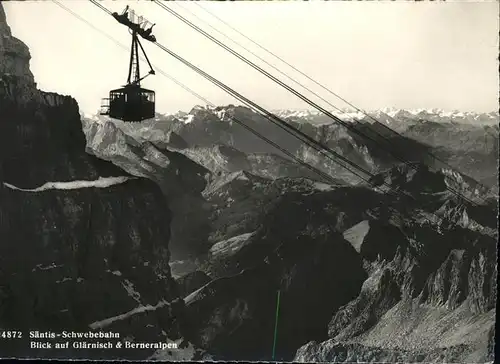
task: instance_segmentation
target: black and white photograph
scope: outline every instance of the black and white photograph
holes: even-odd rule
[[[497,291],[499,116],[499,1],[297,1],[21,0],[0,2],[0,359],[348,363],[494,363]]]

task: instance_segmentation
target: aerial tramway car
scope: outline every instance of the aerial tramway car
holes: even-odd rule
[[[155,92],[152,90],[141,88],[140,83],[144,78],[155,73],[140,41],[139,36],[151,42],[156,42],[156,38],[152,33],[152,29],[155,24],[152,24],[141,16],[137,16],[127,5],[124,11],[120,14],[115,12],[111,14],[118,22],[128,27],[132,37],[132,42],[127,84],[120,88],[109,91],[109,97],[102,100],[101,109],[100,114],[128,122],[137,122],[155,117]],[[150,68],[149,73],[142,77],[140,76],[139,61],[139,46]]]

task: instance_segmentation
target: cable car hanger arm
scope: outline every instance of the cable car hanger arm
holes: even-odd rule
[[[141,81],[146,77],[150,75],[154,75],[155,72],[143,47],[140,41],[136,31],[132,31],[132,43],[127,84],[135,85],[139,86]],[[139,47],[151,70],[145,76],[141,77],[140,74],[140,68],[139,64],[140,60],[139,53]]]
[[[145,58],[150,68],[150,69],[149,73],[145,76],[141,78],[141,80],[148,76],[149,75],[155,75],[155,72],[151,63],[141,43],[138,38],[138,43]]]

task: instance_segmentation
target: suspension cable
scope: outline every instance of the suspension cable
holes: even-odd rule
[[[326,146],[290,125],[273,114],[243,96],[211,76],[191,63],[187,61],[156,41],[154,44],[198,73],[208,80],[224,90],[229,94],[253,108],[258,110],[264,114],[263,116],[289,133],[323,154],[334,162],[366,182],[373,185],[370,181],[342,163],[332,157],[331,155],[325,154],[325,151],[334,155],[339,159],[353,167],[354,169],[362,172],[373,179],[374,175],[360,166],[341,155],[331,150]],[[95,0],[89,0],[94,4],[95,4]],[[386,184],[391,191],[392,187]],[[108,9],[107,14],[111,13]],[[98,8],[102,8],[100,4]]]
[[[295,128],[273,114],[234,90],[220,81],[211,76],[193,64],[178,55],[166,47],[157,42],[154,43],[154,44],[193,70],[231,95],[247,105],[250,105],[261,112],[267,119],[287,132],[301,140],[306,144],[312,147],[323,154],[328,158],[345,168],[347,168],[329,155],[324,152],[329,152],[341,160],[347,163],[356,169],[361,171],[371,177],[375,177],[372,173],[341,155],[328,148],[328,147],[312,138],[308,135]]]
[[[184,17],[157,0],[152,0],[158,5],[180,20],[188,25],[192,28],[235,56],[281,86],[326,115],[335,121],[341,124],[356,134],[372,141],[382,149],[378,141],[360,131],[353,126],[346,123],[325,109],[304,96],[300,93],[274,76],[243,56],[208,33]],[[447,186],[447,189],[458,197],[474,205],[478,205],[476,203],[450,186]],[[414,170],[411,164],[388,148],[384,150],[387,152],[410,168]],[[382,137],[383,140],[389,144],[392,142],[379,134],[374,130],[375,133]],[[482,203],[486,203],[483,199]]]
[[[402,134],[386,125],[375,118],[366,111],[356,106],[355,105],[331,90],[321,83],[297,68],[267,48],[263,46],[234,27],[195,1],[193,4],[206,13],[214,18],[264,51],[280,61],[318,86],[351,107],[355,110],[372,120],[378,125],[380,125],[391,133],[400,137],[404,137]],[[438,158],[436,155],[429,151],[424,152],[451,169],[455,169],[450,164]],[[478,185],[485,188],[490,188],[480,182],[476,181]],[[397,122],[395,118],[386,113],[385,113],[392,121]],[[235,41],[233,41],[241,47],[249,51],[245,47]],[[497,136],[487,130],[486,132],[496,138]],[[206,22],[204,22],[212,28],[215,28]],[[230,38],[222,32],[218,31],[228,38]],[[188,10],[184,7],[183,7],[186,11]]]
[[[186,65],[190,68],[194,70],[201,75],[215,84],[220,85],[219,87],[223,86],[227,87],[219,81],[210,76],[200,69],[162,45],[157,42],[154,43],[166,52]],[[398,190],[393,187],[389,185],[384,181],[378,185],[374,185],[373,177],[376,177],[372,175],[372,179],[365,181],[372,185],[376,189],[378,189],[380,185],[387,185],[391,189],[385,193],[392,193],[393,191],[397,193],[402,194],[416,201],[415,197],[405,191]],[[445,220],[439,216],[434,212],[431,211],[430,214],[437,218],[438,222],[443,223]],[[450,220],[451,223],[457,225],[457,224]],[[432,223],[429,219],[424,217],[428,221]],[[239,94],[232,90],[236,93],[235,97]],[[230,89],[225,92],[228,92],[232,89],[228,88]],[[260,108],[256,103],[255,105]],[[275,116],[276,119],[280,119],[278,118]],[[263,110],[267,112],[264,108]],[[295,128],[289,126],[293,129]]]
[[[112,12],[105,7],[101,5],[98,1],[94,0],[88,0],[90,1],[95,5],[97,6],[110,15],[112,15]]]
[[[341,155],[335,152],[306,134],[295,128],[273,114],[256,104],[221,82],[211,76],[191,63],[157,42],[153,43],[190,68],[234,97],[248,105],[252,106],[263,113],[265,117],[275,124],[281,127],[300,139],[305,143],[324,154],[335,163],[348,170],[376,188],[380,187],[374,185],[373,182],[374,175],[360,166]],[[331,155],[325,154],[325,151],[329,152],[355,169],[364,173],[371,178],[368,180],[364,178],[349,168],[333,158]],[[405,191],[397,191],[399,192],[415,200],[415,197]],[[386,185],[389,189],[389,191],[395,189],[384,181],[382,185]],[[93,2],[96,0],[91,0],[89,1]]]
[[[298,163],[312,171],[321,177],[326,181],[335,184],[339,182],[323,171],[310,165],[279,145],[252,128],[236,118],[232,116],[229,118],[258,137],[263,140],[294,160]],[[56,4],[80,20],[84,22],[95,30],[102,34],[119,46],[128,52],[128,47],[118,41],[114,38],[110,36],[105,32],[96,27],[91,23],[79,15],[56,0],[51,0]],[[155,67],[161,74],[185,89],[187,91],[208,105],[215,107],[215,105],[208,100],[163,71],[159,67],[155,66]]]
[[[371,184],[368,179],[367,179],[337,160],[329,154],[326,153],[329,152],[339,159],[372,178],[375,176],[373,174],[360,166],[341,155],[331,150],[327,147],[282,120],[257,104],[237,92],[228,86],[221,82],[164,46],[157,42],[155,44],[161,49],[175,58],[226,92],[254,110],[258,110],[264,117],[288,133],[297,138],[309,146],[320,152],[335,163],[346,169],[366,182]]]
[[[329,105],[330,106],[341,113],[345,113],[345,111],[334,105],[314,91],[307,87],[302,84],[292,77],[287,74],[258,55],[254,52],[250,50],[246,47],[240,44],[232,39],[224,33],[213,26],[199,17],[180,3],[176,1],[175,5],[183,9],[197,19],[215,31],[234,44],[242,48],[255,57],[266,64],[270,67],[296,84],[300,86]],[[198,4],[195,5],[199,6]]]

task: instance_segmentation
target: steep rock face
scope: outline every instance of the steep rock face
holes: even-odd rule
[[[492,209],[496,204],[492,201],[497,198],[493,190],[480,184],[471,178],[452,170],[446,169],[432,169],[428,165],[421,163],[407,163],[396,165],[372,177],[370,183],[376,186],[389,186],[410,193],[414,198],[425,199],[425,195],[443,193],[459,201],[472,202],[471,207],[478,205],[485,205],[490,204]]]
[[[245,153],[280,153],[275,147],[271,146],[253,134],[248,132],[248,130],[232,119],[235,119],[257,131],[263,135],[273,135],[273,140],[280,145],[292,152],[296,150],[300,144],[297,140],[269,121],[259,114],[253,112],[247,108],[239,106],[230,105],[224,108],[217,108],[213,109],[209,108],[197,107],[190,111],[190,118],[188,123],[180,124],[175,130],[192,146],[209,147],[215,144],[224,144],[231,147],[234,147]]]
[[[70,97],[61,95],[36,91],[40,98],[31,99],[23,104],[19,104],[19,100],[4,94],[0,95],[1,125],[0,147],[1,169],[4,175],[8,177],[7,182],[23,188],[33,188],[50,181],[94,180],[100,176],[104,177],[124,175],[124,172],[113,166],[85,153],[85,138],[81,130],[79,119],[78,107],[75,100]]]
[[[232,215],[238,211],[238,205],[242,200],[236,195],[251,196],[256,214],[235,229],[220,231],[224,238],[215,243],[210,250],[210,264],[205,269],[215,280],[186,298],[189,315],[194,321],[192,326],[196,329],[191,340],[199,345],[209,348],[216,358],[268,360],[270,356],[268,336],[262,333],[273,332],[272,319],[275,307],[276,291],[281,290],[282,311],[280,311],[278,354],[280,359],[291,359],[297,347],[309,340],[325,340],[328,326],[326,322],[340,307],[356,297],[366,276],[362,263],[362,257],[351,244],[340,235],[340,231],[371,215],[370,210],[380,206],[380,195],[368,190],[324,185],[290,179],[262,182],[248,175],[244,178],[231,180],[212,191],[209,201],[235,196],[235,202],[218,216],[221,226],[231,226]],[[234,222],[249,218],[241,216],[234,218]]]
[[[111,161],[133,175],[146,177],[156,182],[167,197],[170,208],[174,216],[171,223],[171,235],[170,248],[174,259],[182,259],[199,254],[207,249],[206,244],[209,226],[208,218],[209,214],[209,207],[201,194],[206,185],[210,171],[190,159],[167,143],[160,148],[159,143],[141,142],[124,132],[111,121],[102,122],[95,122],[84,120],[83,124],[87,142],[87,150],[103,159]]]
[[[249,170],[252,174],[271,179],[291,177],[289,178],[306,178],[318,181],[322,181],[323,177],[301,164],[288,158],[285,158],[275,154],[254,153],[247,156],[250,163],[251,169]],[[337,182],[341,183],[341,179],[339,177]]]
[[[398,249],[406,248],[408,243],[403,233],[395,226],[391,224],[387,224],[374,220],[365,220],[346,230],[343,234],[345,239],[349,241],[358,252],[365,259],[372,262],[378,259],[392,260]]]
[[[466,176],[470,177],[493,188],[498,192],[498,177],[496,172],[498,163],[498,127],[494,125],[482,125],[480,120],[474,120],[464,123],[456,122],[448,123],[423,121],[421,122],[409,121],[409,127],[403,132],[404,136],[426,145],[435,157],[428,157],[425,161],[436,169],[447,169],[454,168]],[[498,114],[489,117],[498,124]],[[481,115],[475,116],[480,119]]]
[[[111,331],[120,334],[120,340],[145,341],[165,341],[181,339],[183,305],[170,273],[168,244],[170,236],[168,225],[172,217],[160,189],[150,181],[135,178],[111,164],[85,153],[85,137],[82,131],[77,104],[73,98],[37,90],[29,66],[29,52],[23,43],[12,37],[0,4],[0,288],[0,328],[24,331],[23,340],[0,343],[3,356],[82,358],[146,358],[152,350],[133,350],[127,351],[62,349],[56,350],[29,350],[29,330],[58,332],[62,330],[84,332],[91,330]]]
[[[69,181],[77,179],[95,179],[99,176],[105,177],[124,174],[116,168],[84,153],[85,141],[79,121],[78,105],[72,97],[38,91],[29,67],[30,54],[27,46],[21,41],[13,37],[7,24],[3,7],[0,7],[0,126],[1,130],[0,141],[0,175],[8,175],[8,181],[16,186],[29,188],[41,185],[48,181]]]
[[[356,295],[365,276],[360,260],[352,247],[338,235],[336,236],[319,236],[312,241],[305,236],[299,237],[293,241],[284,242],[261,263],[234,276],[219,278],[185,298],[191,324],[194,329],[191,340],[202,348],[209,348],[216,359],[267,360],[270,356],[274,326],[277,291],[280,290],[279,342],[276,351],[277,358],[289,360],[298,346],[310,339],[319,340],[327,335],[324,320],[332,314],[335,309]],[[304,249],[306,243],[308,248]]]
[[[134,123],[130,123],[119,120],[113,120],[113,124],[127,135],[140,142],[144,142],[148,141],[161,148],[166,147],[181,149],[187,148],[189,145],[175,130],[174,124],[178,123],[178,120],[172,116],[164,116],[157,114],[155,118],[151,119],[145,120],[138,125]],[[110,121],[110,119],[106,117],[93,116],[88,119],[83,117],[81,122],[93,124],[97,121]]]
[[[310,343],[299,349],[295,358],[295,362],[329,362],[342,363],[365,362],[369,363],[374,362],[395,363],[408,362],[447,363],[455,363],[464,362],[463,358],[468,356],[467,350],[464,346],[458,345],[452,347],[427,349],[425,352],[414,352],[410,350],[398,349],[386,349],[367,346],[356,343],[341,344],[329,339],[322,347],[316,347],[314,343]],[[469,360],[473,361],[477,360],[472,352]],[[486,360],[480,360],[480,362],[489,362]]]
[[[235,148],[222,144],[218,144],[208,147],[198,147],[186,148],[180,152],[194,161],[210,170],[214,174],[232,173],[242,171],[249,172],[257,176],[273,179],[289,177],[294,178],[304,177],[316,180],[323,179],[318,174],[306,167],[287,157],[280,156],[277,150],[272,153],[252,153],[246,154]]]
[[[156,141],[154,144],[161,148],[164,148],[169,147],[181,150],[185,149],[189,147],[188,143],[181,137],[173,131],[169,131],[162,139]],[[152,140],[149,138],[145,139],[148,140]],[[141,137],[144,138],[144,136]]]
[[[0,275],[2,300],[0,318],[2,327],[15,327],[27,333],[29,330],[52,331],[74,330],[83,332],[91,329],[91,325],[148,305],[155,306],[163,301],[170,303],[177,298],[177,288],[170,276],[168,242],[168,222],[171,218],[160,192],[152,183],[144,180],[136,180],[105,189],[83,189],[65,192],[58,190],[32,194],[4,188],[0,189],[0,231],[2,270]],[[152,313],[153,318],[142,319],[139,312],[133,320],[124,318],[97,327],[119,333],[123,338],[127,336],[140,340],[154,341],[167,338],[162,332],[163,327],[169,327],[169,340],[180,338],[179,325],[173,317],[169,305]],[[41,355],[105,357],[110,354],[119,358],[123,353],[78,351],[74,352],[40,352],[35,354]],[[33,357],[34,353],[26,350],[28,343],[23,342],[13,354]],[[7,348],[2,348],[2,353],[7,353]]]
[[[238,149],[245,135],[241,135],[237,141],[225,136],[219,129],[224,125],[231,125],[230,121],[221,122],[213,120],[214,115],[202,108],[191,115],[193,120],[185,126],[178,119],[171,117],[164,118],[163,123],[150,121],[146,121],[140,127],[113,120],[85,118],[82,120],[88,143],[87,148],[93,153],[107,159],[114,155],[113,161],[117,161],[118,154],[137,163],[139,161],[130,147],[151,144],[161,150],[174,150],[185,155],[192,160],[215,174],[246,171],[256,175],[272,179],[284,177],[305,177],[318,180],[318,175],[306,167],[292,160],[288,157],[280,156],[277,149],[262,152],[261,143],[252,149],[253,153],[246,153]],[[185,130],[184,135],[190,142],[186,141],[173,130]],[[142,164],[138,170],[139,174],[144,168],[151,173],[151,166]],[[201,139],[193,141],[197,136]],[[199,132],[197,127],[203,128]],[[247,133],[246,138],[252,135]],[[203,139],[210,138],[209,142]],[[238,145],[237,149],[234,144]]]
[[[325,125],[314,125],[298,122],[292,122],[293,125],[307,134],[326,145],[332,150],[348,159],[364,169],[374,174],[404,160],[433,162],[427,156],[429,149],[426,145],[398,134],[378,122],[372,123],[357,120],[349,123],[331,122]],[[330,159],[326,159],[319,153],[311,147],[303,145],[297,153],[301,157],[315,165],[322,170],[352,183],[357,183],[361,179]]]
[[[496,278],[495,249],[492,241],[478,241],[472,246],[464,246],[460,249],[452,249],[448,256],[438,269],[430,275],[420,296],[420,301],[434,305],[442,305],[453,310],[464,303],[472,313],[481,314],[495,308],[496,296]]]
[[[491,360],[494,351],[487,344],[491,339],[496,298],[496,294],[493,289],[496,285],[495,240],[473,231],[457,228],[443,234],[419,229],[412,232],[406,229],[405,238],[396,250],[396,254],[391,257],[372,259],[368,256],[363,256],[370,276],[364,283],[359,296],[336,312],[329,325],[329,335],[331,339],[321,343],[309,343],[298,350],[295,359],[299,361],[324,360],[347,361],[415,360],[422,361],[470,361],[481,362]],[[347,238],[353,240],[356,236],[350,231]],[[360,229],[359,225],[348,230]]]
[[[223,145],[217,144],[213,146],[202,148],[201,147],[189,149],[184,151],[184,154],[201,165],[202,165],[214,173],[227,172],[235,172],[241,170],[246,170],[250,169],[250,164],[245,154],[234,148]]]
[[[12,36],[10,28],[7,23],[4,9],[0,5],[0,87],[7,93],[20,95],[24,93],[21,91],[28,91],[24,99],[25,101],[30,95],[31,91],[35,89],[36,85],[34,77],[29,68],[29,61],[31,57],[28,47],[20,40]]]
[[[341,188],[332,192],[337,186],[331,186],[304,179],[287,178],[274,180],[270,180],[244,172],[237,172],[222,177],[216,180],[205,189],[204,194],[208,202],[215,206],[211,215],[212,229],[209,240],[211,244],[217,243],[244,234],[251,233],[266,226],[276,224],[276,230],[281,224],[288,227],[288,221],[297,221],[298,225],[294,227],[300,230],[307,222],[308,218],[316,213],[315,217],[322,216],[331,221],[319,220],[327,224],[334,226],[343,224],[345,220],[349,221],[350,217],[346,217],[341,213],[337,214],[345,202],[341,200],[344,192]],[[326,197],[328,202],[326,209],[321,199]],[[290,207],[289,212],[283,206]],[[363,215],[363,210],[361,212],[355,216]],[[368,197],[368,204],[373,201]],[[363,191],[358,191],[362,195]]]
[[[334,316],[329,326],[329,336],[335,338],[335,340],[344,340],[363,333],[379,320],[382,315],[399,301],[401,297],[400,287],[396,283],[391,270],[382,268],[372,274],[364,283],[360,295],[354,300],[337,312]]]
[[[421,192],[435,193],[445,191],[447,187],[444,175],[432,171],[426,166],[423,164],[413,163],[411,164],[400,164],[381,173],[372,178],[372,182],[376,185],[386,184],[394,188],[403,189],[412,194],[417,194]],[[423,185],[426,189],[422,191],[422,187]]]
[[[462,186],[464,190],[475,191],[461,176],[440,171],[433,172],[419,164],[410,169],[407,165],[394,167],[373,179],[380,178],[410,195],[392,200],[385,196],[387,210],[378,214],[377,218],[365,219],[343,230],[344,237],[362,257],[368,277],[356,298],[336,311],[328,325],[329,341],[308,343],[298,350],[295,357],[296,361],[360,361],[379,362],[384,360],[441,362],[446,361],[469,361],[480,362],[492,360],[493,351],[490,343],[493,334],[496,294],[493,288],[496,284],[496,235],[488,232],[497,225],[492,216],[497,215],[487,201],[475,206],[465,201],[461,202],[446,188],[450,186]]]

